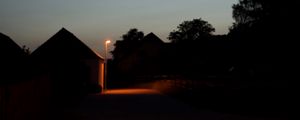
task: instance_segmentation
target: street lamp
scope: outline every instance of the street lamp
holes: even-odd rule
[[[104,79],[105,77],[104,82],[104,90],[108,89],[107,88],[107,51],[108,47],[107,47],[110,42],[111,44],[111,41],[110,40],[106,40],[105,43],[105,58],[104,63],[105,67],[104,65],[105,70],[104,71]]]

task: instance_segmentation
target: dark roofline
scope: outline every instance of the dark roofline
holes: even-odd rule
[[[143,41],[144,40],[148,40],[149,37],[154,37],[152,38],[156,39],[156,41],[158,41],[162,43],[166,43],[161,39],[160,39],[157,35],[152,32],[151,32],[145,36],[144,37],[142,40]]]
[[[72,33],[68,31],[68,30],[63,27],[60,30],[52,36],[45,42],[41,45],[34,51],[33,51],[31,55],[35,56],[36,54],[40,54],[37,52],[39,52],[44,49],[45,49],[45,45],[46,46],[52,42],[54,41],[55,43],[56,37],[60,37],[60,35],[64,35],[68,37],[72,37],[76,39],[74,40],[79,40],[76,42],[78,42],[86,49],[91,53],[101,59],[104,60],[104,57],[103,57],[89,47],[83,42],[79,39]]]
[[[0,33],[0,40],[1,40],[0,42],[1,46],[0,44],[1,49],[0,47],[1,51],[0,52],[3,53],[10,53],[10,55],[14,56],[15,55],[20,56],[21,54],[21,56],[25,55],[25,53],[19,45],[13,40],[8,36],[2,33]],[[14,53],[12,54],[9,52],[11,52],[14,51]],[[11,51],[6,51],[8,50],[13,50]]]
[[[21,49],[22,49],[17,43],[8,36],[0,32],[0,38],[2,38],[2,37],[7,40],[11,40],[10,41],[13,45],[17,46]]]

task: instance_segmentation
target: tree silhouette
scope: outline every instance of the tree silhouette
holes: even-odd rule
[[[236,22],[236,23],[241,24],[245,24],[259,20],[263,15],[263,6],[260,1],[262,0],[240,0],[238,4],[234,4],[232,8],[233,8],[233,17]]]
[[[286,48],[287,40],[293,39],[291,37],[292,27],[289,23],[293,22],[293,14],[292,7],[294,3],[290,2],[286,2],[267,0],[238,0],[240,1],[232,6],[233,10],[233,17],[235,21],[233,25],[230,29],[229,35],[235,43],[237,47],[235,50],[235,58],[238,70],[240,75],[245,77],[242,79],[248,79],[252,81],[258,81],[255,83],[274,84],[284,84],[284,82],[280,81],[275,82],[274,78],[278,78],[282,74],[278,68],[279,64],[277,63],[282,63],[281,59],[285,58],[286,51],[284,49]]]
[[[141,40],[144,36],[144,33],[142,31],[138,31],[138,29],[136,28],[132,28],[134,29],[130,29],[127,33],[127,34],[122,35],[123,40],[126,41],[137,41]]]
[[[30,55],[31,51],[30,52],[30,48],[25,45],[24,46],[23,44],[22,49],[26,55]]]
[[[178,26],[177,25],[177,30],[175,30],[169,34],[169,35],[168,39],[175,43],[182,41],[192,41],[202,39],[204,38],[205,39],[208,37],[212,36],[212,32],[216,31],[215,30],[215,28],[213,28],[213,26],[206,21],[205,21],[200,18],[198,19],[194,19],[191,21],[185,21]]]
[[[275,32],[279,30],[284,30],[284,29],[287,25],[281,23],[285,23],[288,22],[290,18],[289,15],[291,12],[289,6],[294,3],[285,2],[281,2],[269,0],[238,0],[240,1],[232,6],[233,10],[233,18],[235,22],[231,28],[231,32],[240,31],[240,32],[244,31],[253,32],[259,33],[257,32],[264,32],[264,33],[268,32],[274,34],[273,32]]]
[[[138,45],[140,40],[144,37],[144,33],[135,28],[131,29],[125,34],[121,36],[122,40],[118,40],[114,45],[115,45],[115,49],[111,52],[113,56],[114,60],[119,60],[131,53],[135,50]]]

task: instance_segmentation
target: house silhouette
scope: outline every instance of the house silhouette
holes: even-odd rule
[[[23,83],[27,83],[29,81],[28,78],[27,74],[29,73],[26,66],[26,56],[24,51],[9,37],[1,33],[0,34],[0,56],[1,54],[0,63],[0,119],[6,120],[10,119],[14,116],[18,115],[22,112],[17,112],[17,110],[21,110],[21,108],[17,105],[20,105],[21,101],[25,101],[24,99],[20,99],[23,94],[22,91],[26,91],[24,86]],[[18,119],[20,118],[18,116],[13,118]],[[26,95],[30,94],[31,93],[26,93]],[[25,104],[28,105],[28,103]],[[26,105],[22,106],[23,107]]]
[[[153,33],[152,32],[148,34],[142,39],[129,44],[134,44],[133,49],[132,47],[130,51],[125,52],[119,51],[127,47],[126,45],[128,45],[130,41],[118,41],[116,42],[117,46],[121,49],[115,48],[114,52],[123,53],[121,54],[116,54],[116,56],[114,56],[114,65],[112,65],[114,70],[115,75],[110,77],[113,78],[121,84],[129,85],[140,81],[140,82],[152,79],[155,76],[163,75],[164,65],[163,66],[164,60],[162,60],[167,43],[165,43],[158,37]],[[120,78],[115,78],[115,77],[123,76]],[[122,81],[118,81],[118,79],[122,79]],[[126,81],[126,83],[123,82]]]
[[[17,74],[21,74],[23,68],[22,68],[25,55],[24,51],[9,37],[1,33],[0,34],[0,53],[1,57],[0,62],[0,85],[3,84],[8,84],[17,82],[22,80],[19,78],[24,74],[20,75],[15,75]]]
[[[45,74],[49,75],[51,82],[52,91],[54,95],[64,96],[66,95],[75,96],[92,92],[100,92],[103,85],[104,75],[104,61],[103,57],[102,57],[92,50],[75,36],[70,32],[64,28],[61,29],[47,41],[35,50],[31,55],[34,63],[37,68],[37,72],[41,71]]]

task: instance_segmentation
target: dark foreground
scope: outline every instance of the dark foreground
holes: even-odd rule
[[[73,106],[57,108],[53,113],[49,119],[64,120],[127,120],[163,120],[161,119],[170,120],[233,120],[259,120],[263,118],[253,118],[236,115],[226,114],[214,112],[209,112],[202,110],[198,110],[181,102],[175,100],[156,91],[148,89],[121,89],[117,90],[110,90],[103,94],[97,94],[89,95],[80,102],[81,103]]]

